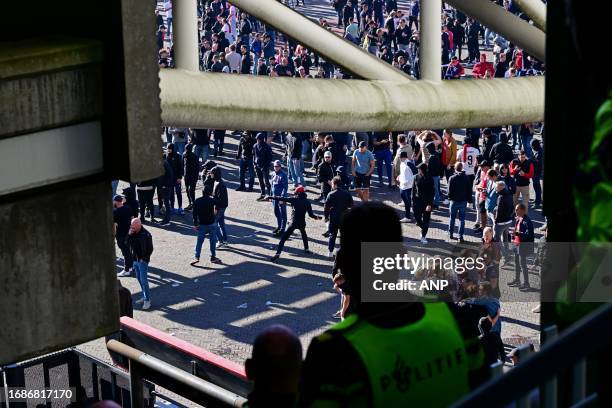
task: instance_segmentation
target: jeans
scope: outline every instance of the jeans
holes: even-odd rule
[[[294,182],[294,186],[300,185],[304,185],[304,165],[302,159],[297,159],[287,158],[287,166],[289,174],[289,178]]]
[[[374,152],[376,161],[378,178],[380,183],[383,184],[383,162],[386,169],[387,175],[389,181],[389,185],[393,184],[392,183],[392,155],[391,150],[385,148],[381,150]]]
[[[433,181],[434,185],[434,205],[439,205],[440,201],[441,201],[440,192],[440,176],[432,176]]]
[[[501,248],[501,256],[506,257],[508,248],[509,236],[508,237],[510,227],[512,226],[512,222],[502,224],[494,224],[494,235],[493,237],[495,241],[502,243]]]
[[[540,205],[542,202],[542,188],[540,180],[540,175],[534,175],[533,179],[532,177],[533,186],[535,194],[535,205]]]
[[[249,190],[253,187],[255,175],[254,165],[252,159],[248,159],[240,158],[239,172],[240,186],[245,187],[246,172],[248,171],[249,175]]]
[[[514,247],[514,252],[515,274],[515,281],[520,281],[520,276],[522,271],[523,278],[523,282],[525,285],[529,285],[529,279],[527,263],[527,255],[526,251],[522,251],[520,247]]]
[[[207,143],[206,145],[196,145],[194,151],[195,155],[200,159],[201,158],[202,163],[206,162],[208,159],[210,152],[210,147]]]
[[[134,261],[133,263],[134,271],[135,269],[137,279],[141,287],[143,294],[143,298],[148,301],[150,300],[150,294],[148,280],[148,262],[140,261]]]
[[[112,190],[112,195],[111,199],[113,199],[116,194],[118,186],[119,180],[112,180],[111,184]]]
[[[524,150],[527,156],[530,160],[533,156],[533,152],[531,148],[531,142],[533,138],[533,135],[529,134],[522,134],[524,135],[520,135],[522,146],[522,150]]]
[[[175,142],[172,144],[174,144],[176,152],[179,156],[182,156],[185,151],[185,147],[186,143],[184,142]]]
[[[404,204],[405,212],[405,217],[409,219],[410,217],[411,199],[411,195],[412,189],[408,189],[404,190],[400,190],[400,195],[402,200]]]
[[[195,258],[200,259],[201,249],[204,242],[207,233],[209,236],[210,246],[211,258],[216,256],[216,252],[217,232],[218,227],[216,223],[208,225],[200,225],[198,228],[198,233],[195,250]]]
[[[455,221],[458,214],[460,223],[459,228],[459,236],[463,237],[465,229],[465,220],[467,204],[467,201],[450,201],[449,211],[450,211],[449,229],[448,230],[449,234],[453,235],[455,230]]]
[[[284,231],[286,226],[287,220],[287,211],[285,203],[278,200],[274,200],[272,201],[274,212],[276,218],[278,231]]]
[[[126,271],[130,270],[133,266],[133,262],[132,258],[131,253],[128,246],[125,241],[127,237],[123,236],[117,236],[116,239],[117,244],[121,251],[122,255],[124,259],[124,270]]]
[[[216,217],[216,222],[218,226],[217,231],[217,240],[221,242],[227,242],[227,235],[225,223],[225,212],[227,208],[219,208]]]
[[[182,208],[182,184],[183,183],[179,182],[174,185],[173,191],[170,192],[170,207],[174,209],[175,197],[175,193],[178,206],[178,208]]]

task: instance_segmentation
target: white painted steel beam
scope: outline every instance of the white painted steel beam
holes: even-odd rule
[[[309,50],[314,50],[328,60],[348,70],[359,77],[366,79],[372,79],[402,81],[411,80],[406,74],[333,33],[324,29],[314,22],[275,0],[236,0],[232,1],[235,6],[262,21],[272,26],[279,31],[291,37],[300,43],[305,45]]]
[[[542,120],[544,115],[544,77],[530,77],[507,79],[441,81],[437,83],[426,81],[402,81],[326,80],[291,78],[275,78],[254,76],[191,72],[180,70],[164,69],[160,73],[162,120],[165,126],[261,130],[312,131],[370,131],[477,127],[529,122]]]
[[[527,14],[531,19],[536,27],[540,28],[544,33],[546,30],[546,5],[540,0],[514,0],[517,4],[521,10]]]
[[[421,2],[420,25],[420,74],[421,79],[433,81],[441,81],[441,67],[442,63],[441,52],[441,0],[427,0]]]
[[[472,17],[501,35],[506,39],[516,44],[541,61],[545,61],[545,33],[536,27],[528,23],[517,16],[507,11],[490,0],[444,0],[447,2]]]
[[[175,65],[177,68],[195,71],[199,71],[199,48],[197,6],[197,0],[173,0],[173,39],[175,58]]]

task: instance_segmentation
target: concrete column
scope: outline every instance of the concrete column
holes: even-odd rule
[[[546,5],[540,0],[515,0],[521,10],[523,10],[531,19],[536,27],[540,28],[544,33],[546,30]]]
[[[441,81],[441,65],[442,61],[441,56],[441,0],[426,0],[421,1],[420,22],[420,67],[421,79],[433,81]]]
[[[196,0],[173,0],[173,34],[175,62],[176,68],[194,71],[199,71],[199,42],[197,8],[197,4]]]

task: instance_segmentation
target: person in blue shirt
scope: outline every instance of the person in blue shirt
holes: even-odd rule
[[[276,160],[273,165],[274,173],[271,184],[272,184],[272,195],[278,197],[286,197],[288,189],[288,179],[286,174],[282,169],[282,164],[280,160]],[[277,222],[277,228],[271,233],[276,236],[281,235],[285,230],[287,219],[286,203],[284,201],[276,200],[272,200],[275,215]]]
[[[486,316],[492,325],[491,332],[501,336],[501,321],[500,316],[501,308],[499,299],[492,296],[492,287],[490,283],[485,281],[479,284],[479,297],[475,299],[467,299],[464,303],[475,305],[480,305],[485,307],[487,311],[487,316]]]

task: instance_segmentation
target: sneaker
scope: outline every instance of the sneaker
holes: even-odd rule
[[[460,236],[459,238],[459,242],[461,243],[465,243],[465,241],[463,237],[464,236]]]
[[[277,228],[275,229],[271,232],[273,235],[277,234],[280,230],[280,228]]]
[[[523,291],[530,290],[531,288],[529,284],[523,284],[519,286],[519,290]]]
[[[118,273],[117,274],[118,277],[126,277],[131,275],[129,274],[131,274],[129,270],[124,270]]]
[[[445,205],[449,205],[450,203],[451,202],[447,199],[443,201],[444,206]]]
[[[271,260],[269,261],[274,262],[279,259],[280,255],[281,254],[276,254],[269,259]]]
[[[322,236],[327,238],[328,237],[332,234],[328,231],[327,231],[323,233]]]
[[[305,249],[304,252],[306,254],[312,254],[312,253],[309,249]]]
[[[531,310],[534,313],[541,313],[541,305],[539,305],[537,306]]]
[[[190,204],[183,210],[188,211],[192,210],[193,206],[194,205]]]
[[[211,263],[216,264],[221,264],[222,262],[219,258],[215,257],[211,257],[210,260]]]
[[[194,258],[190,263],[190,265],[194,265],[198,263],[199,263],[200,259],[199,261],[199,258]]]
[[[508,286],[517,286],[521,285],[520,281],[518,280],[514,280],[510,282],[509,281]]]
[[[149,310],[151,307],[151,302],[150,300],[146,300],[143,302],[142,309],[143,310]]]
[[[161,223],[162,227],[163,226],[169,225],[171,221],[169,220],[162,220]]]
[[[423,244],[427,244],[428,242],[426,238],[425,237],[421,237],[420,242]]]
[[[399,221],[402,223],[409,223],[410,221],[410,219],[406,217],[404,217]]]
[[[144,298],[141,298],[136,301],[135,300],[135,304],[143,304],[145,300]]]
[[[339,310],[335,312],[332,316],[332,318],[339,319],[341,318],[341,311]]]
[[[273,236],[279,236],[283,234],[284,232],[284,230],[281,229],[277,230],[278,231],[272,233]]]
[[[450,240],[454,240],[455,239],[453,234],[448,234],[448,237]]]
[[[227,246],[227,243],[222,241],[219,241],[216,246],[218,248],[222,248]]]
[[[334,257],[334,253],[335,252],[332,251],[328,252],[328,256],[329,258],[333,258]]]
[[[258,201],[264,201],[265,199],[265,195],[264,197],[263,195],[259,197],[255,200]]]

